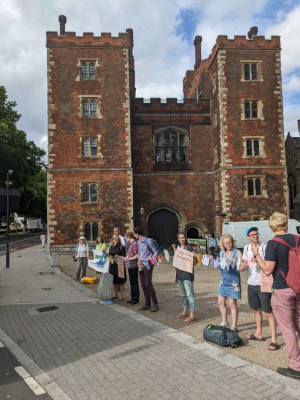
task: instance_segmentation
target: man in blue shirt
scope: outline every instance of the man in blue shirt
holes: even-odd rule
[[[158,252],[154,244],[151,239],[145,237],[143,233],[143,229],[140,227],[134,227],[134,234],[136,241],[137,239],[138,250],[138,254],[139,276],[145,299],[145,304],[138,310],[140,311],[151,310],[151,312],[155,312],[159,310],[156,294],[155,290],[152,283],[152,276],[155,263],[154,259],[157,260]],[[151,299],[152,301],[152,307],[151,304]]]

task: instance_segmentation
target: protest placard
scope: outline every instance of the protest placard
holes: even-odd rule
[[[187,250],[178,247],[176,250],[173,260],[173,267],[175,267],[181,270],[191,273],[193,272],[193,253]]]
[[[122,258],[118,258],[117,260],[118,268],[118,276],[119,278],[123,278],[123,279],[125,278],[124,267],[124,263]]]

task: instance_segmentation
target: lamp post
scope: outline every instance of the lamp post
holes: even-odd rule
[[[9,230],[9,192],[9,184],[10,186],[9,176],[13,174],[14,171],[12,170],[8,170],[7,175],[7,179],[6,183],[7,187],[7,227],[6,234],[7,238],[7,242],[6,261],[6,268],[9,268]]]

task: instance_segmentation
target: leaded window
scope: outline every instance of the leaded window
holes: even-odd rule
[[[163,132],[157,133],[155,137],[155,161],[159,163],[160,162],[164,162],[169,163],[174,162],[176,163],[181,162],[185,162],[187,159],[187,146],[186,135],[175,130],[166,130]]]

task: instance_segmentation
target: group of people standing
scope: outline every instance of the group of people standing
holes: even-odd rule
[[[291,289],[287,284],[286,277],[289,271],[289,246],[294,247],[299,245],[296,236],[287,233],[289,216],[276,212],[269,219],[269,226],[275,234],[275,238],[266,244],[260,242],[258,228],[254,226],[247,228],[245,234],[250,242],[244,247],[243,253],[237,249],[234,238],[228,234],[223,235],[218,243],[215,237],[210,244],[211,249],[220,246],[220,260],[221,278],[218,291],[218,303],[222,320],[219,325],[238,331],[238,309],[237,302],[241,297],[241,283],[240,274],[247,270],[248,274],[247,287],[249,305],[254,314],[256,326],[255,332],[247,336],[248,340],[263,341],[262,326],[262,311],[268,320],[271,337],[271,341],[267,348],[271,351],[279,350],[276,334],[276,321],[282,333],[289,356],[289,366],[285,368],[280,367],[276,370],[281,374],[295,378],[300,379],[300,350],[296,333],[300,336],[300,294]],[[159,310],[156,293],[152,283],[152,275],[158,252],[152,240],[145,237],[141,227],[137,227],[132,231],[127,231],[123,239],[118,228],[114,228],[114,234],[107,250],[102,237],[96,239],[96,249],[104,251],[111,257],[110,268],[109,272],[113,275],[114,293],[113,299],[123,300],[123,293],[127,270],[129,275],[131,290],[131,299],[127,302],[134,305],[139,303],[139,280],[144,294],[145,302],[139,311],[150,310],[154,312]],[[178,283],[182,295],[183,309],[175,318],[182,319],[187,323],[196,321],[196,303],[193,285],[194,279],[194,267],[188,272],[176,268],[174,280]],[[81,256],[89,257],[88,246],[84,238],[80,237],[75,256],[78,260],[76,279],[79,279],[81,269],[85,277],[86,271],[86,265],[80,261]],[[177,236],[178,245],[172,245],[175,252],[178,246],[193,253],[193,266],[198,262],[192,247],[188,244],[185,232],[179,232]],[[261,282],[262,276],[273,276],[273,282],[271,290],[267,292],[261,290]],[[124,278],[120,278],[118,272],[118,262],[119,257],[124,261]],[[231,311],[231,324],[228,323],[228,317],[227,298]]]
[[[218,294],[218,299],[222,320],[220,325],[228,327],[227,310],[226,300],[229,299],[232,321],[231,329],[237,332],[238,320],[238,313],[237,300],[241,298],[241,291],[240,272],[248,270],[247,288],[249,305],[255,315],[256,331],[247,337],[248,340],[254,340],[263,341],[262,326],[262,313],[263,311],[268,321],[271,337],[271,342],[268,346],[269,351],[275,351],[280,348],[276,336],[276,321],[280,329],[289,355],[289,367],[278,367],[277,372],[283,375],[300,379],[300,351],[297,334],[300,338],[300,295],[288,286],[286,279],[290,268],[289,261],[289,254],[290,248],[299,247],[299,237],[287,233],[288,227],[288,216],[275,211],[269,220],[269,226],[276,236],[266,244],[260,242],[258,227],[247,227],[246,234],[250,243],[244,247],[243,253],[236,249],[234,238],[227,233],[220,238],[220,256],[221,278]],[[270,276],[274,277],[269,292],[261,291],[261,285],[263,277]]]
[[[159,311],[159,307],[155,290],[152,281],[153,270],[158,256],[158,251],[151,239],[144,236],[142,227],[135,227],[133,231],[131,230],[126,231],[125,236],[121,237],[119,228],[115,227],[113,231],[113,235],[107,247],[102,237],[97,237],[95,249],[100,250],[109,256],[110,260],[109,273],[113,275],[113,294],[112,298],[122,302],[123,298],[124,286],[127,280],[127,271],[128,273],[130,282],[131,298],[127,303],[131,305],[139,304],[140,299],[139,280],[143,291],[145,302],[138,311],[152,310],[151,312]],[[76,246],[75,255],[77,262],[76,280],[80,280],[80,275],[86,276],[87,261],[89,257],[89,247],[83,235]],[[119,273],[118,260],[122,260],[124,271],[121,277]],[[101,275],[98,274],[98,281]]]

